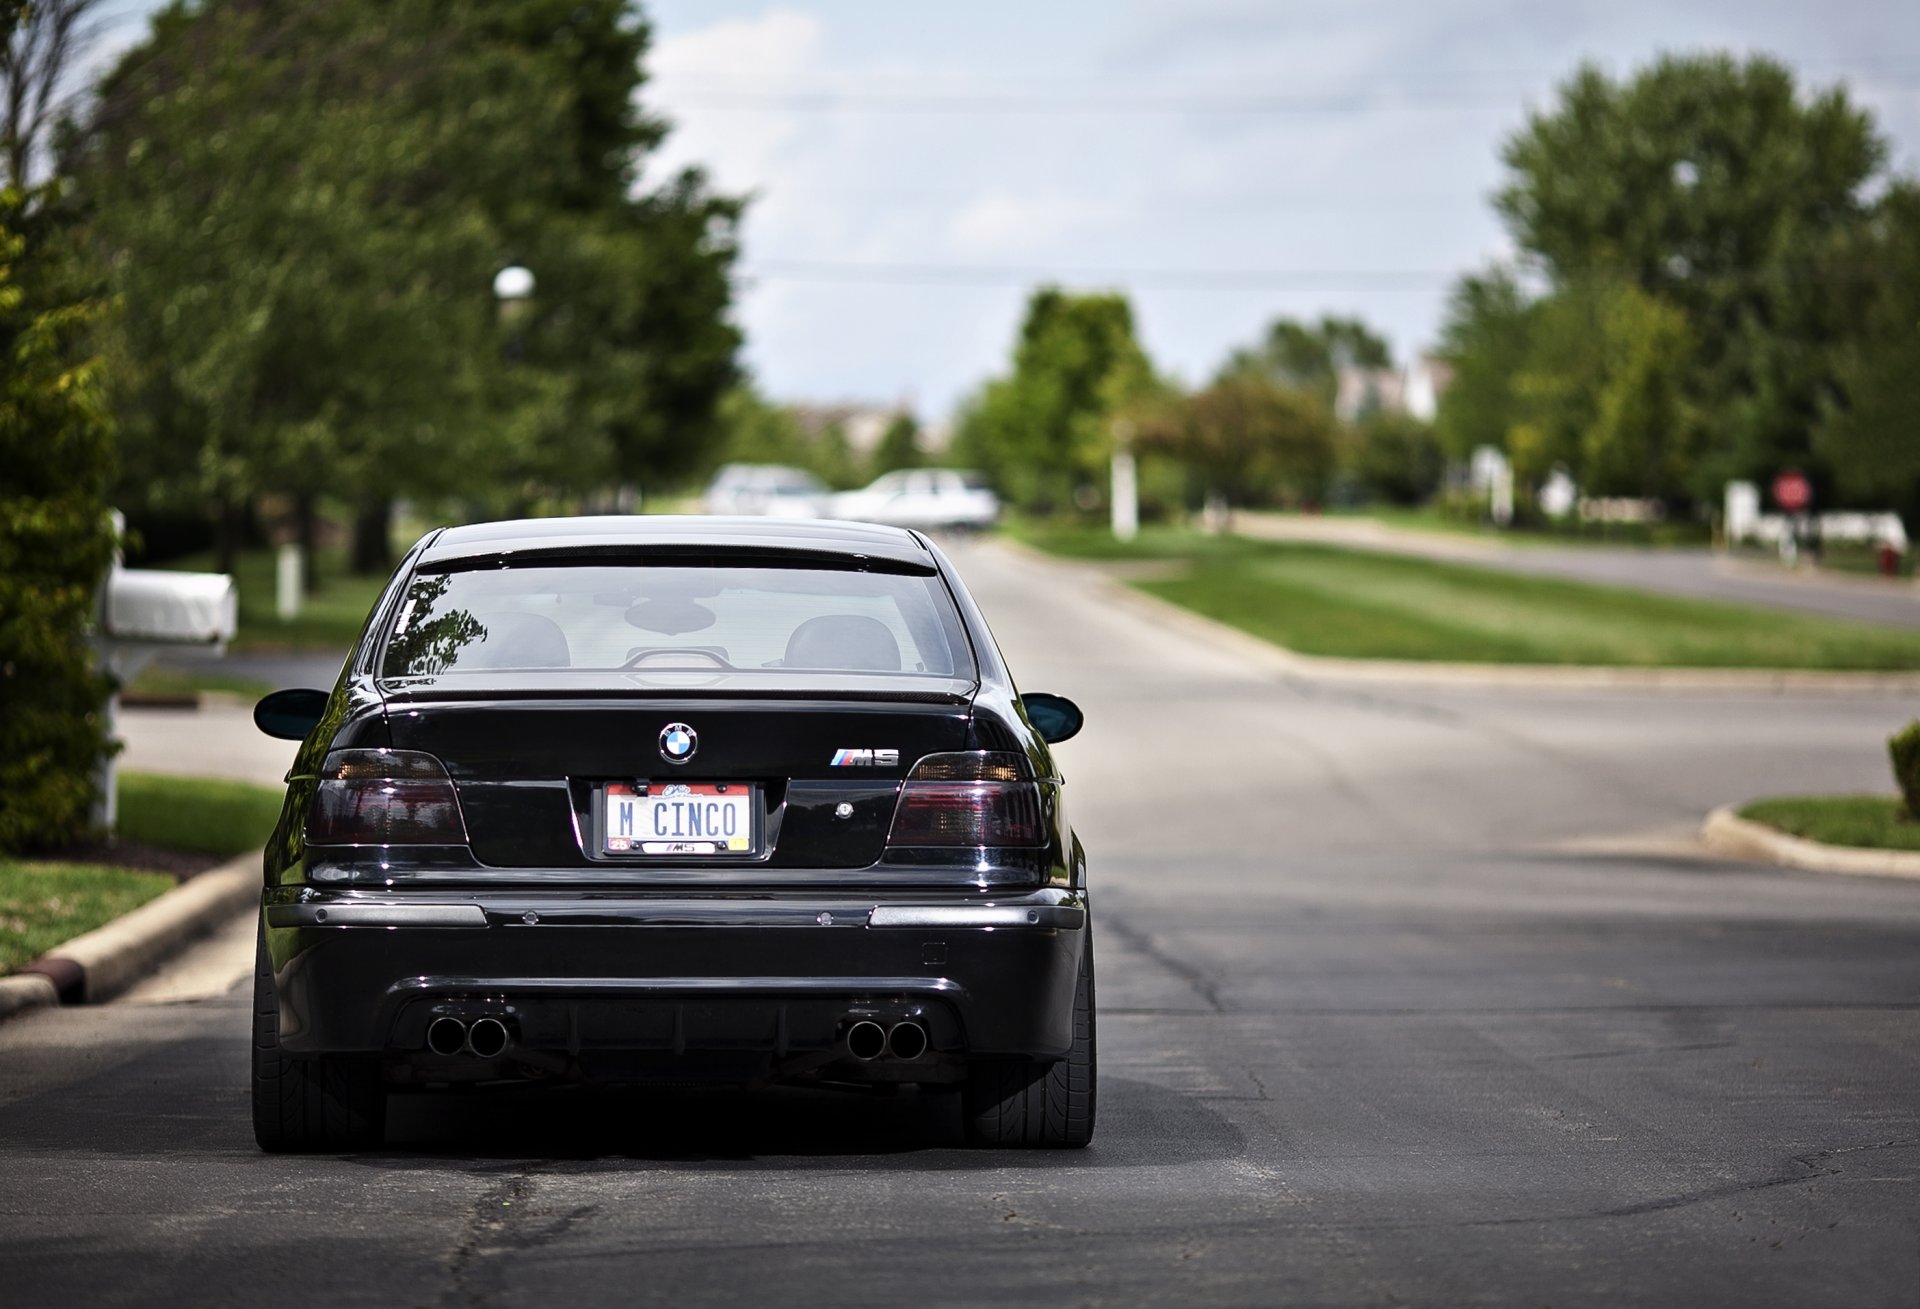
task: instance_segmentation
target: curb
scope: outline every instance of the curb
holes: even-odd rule
[[[262,852],[255,850],[197,876],[113,921],[53,948],[12,977],[0,978],[0,1020],[24,1009],[57,1003],[93,1003],[112,998],[138,981],[193,940],[210,932],[227,918],[259,902]]]
[[[1734,806],[1723,806],[1712,811],[1702,827],[1701,836],[1709,850],[1729,858],[1768,863],[1808,871],[1837,874],[1920,879],[1920,852],[1893,851],[1831,845],[1794,836],[1738,816]]]
[[[47,977],[33,974],[0,977],[0,1022],[13,1015],[34,1008],[59,1004],[59,994],[52,981]]]
[[[1784,669],[1661,667],[1457,663],[1303,655],[1124,583],[1096,565],[1050,555],[1023,542],[1002,537],[992,543],[1028,560],[1081,576],[1113,603],[1216,647],[1227,647],[1281,675],[1319,680],[1447,687],[1487,687],[1572,691],[1611,690],[1695,692],[1703,691],[1850,694],[1920,693],[1920,673],[1823,671]]]

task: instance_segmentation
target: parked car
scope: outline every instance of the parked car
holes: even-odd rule
[[[734,463],[718,469],[705,494],[704,507],[709,514],[809,518],[826,516],[831,493],[818,478],[801,469],[779,465]]]
[[[866,1087],[903,1083],[959,1092],[972,1140],[994,1146],[1080,1147],[1092,1137],[1097,1099],[1094,965],[1085,854],[1067,819],[1055,745],[1079,731],[1082,714],[1068,699],[1018,690],[978,610],[943,553],[919,532],[849,523],[612,516],[506,522],[435,530],[412,549],[376,606],[334,690],[281,690],[258,702],[254,720],[271,736],[302,741],[266,860],[255,978],[252,1100],[255,1137],[267,1151],[364,1149],[381,1141],[388,1090],[549,1079],[570,1083],[698,1082]]]
[[[865,488],[832,496],[829,513],[836,518],[926,529],[985,529],[996,523],[1000,508],[998,499],[979,474],[948,469],[921,469],[886,473]]]

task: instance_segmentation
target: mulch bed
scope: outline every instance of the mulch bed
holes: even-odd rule
[[[226,857],[179,851],[128,841],[89,841],[34,854],[33,859],[125,868],[169,874],[181,883],[228,861]]]

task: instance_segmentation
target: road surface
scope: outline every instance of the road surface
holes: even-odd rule
[[[1710,805],[1767,791],[1883,788],[1882,740],[1915,706],[1882,696],[1446,691],[1281,680],[1076,587],[1071,573],[977,546],[960,558],[1025,687],[1072,694],[1089,712],[1085,735],[1061,748],[1074,818],[1091,852],[1097,924],[1102,1075],[1098,1139],[1086,1152],[1048,1156],[963,1150],[953,1105],[940,1097],[843,1098],[823,1093],[397,1097],[390,1148],[350,1158],[266,1158],[248,1136],[245,996],[194,999],[192,979],[144,1002],[37,1014],[0,1027],[0,1282],[10,1303],[184,1305],[927,1304],[1912,1306],[1920,1302],[1920,884],[1737,867],[1703,859],[1687,838]]]

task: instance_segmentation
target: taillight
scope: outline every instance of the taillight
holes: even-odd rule
[[[903,784],[888,841],[893,846],[942,847],[1036,847],[1046,844],[1041,795],[1025,756],[1013,752],[982,752],[939,753],[921,758]]]
[[[318,845],[434,845],[467,844],[467,836],[453,784],[440,760],[423,752],[380,749],[353,749],[330,752],[323,763],[307,829],[307,842]]]

